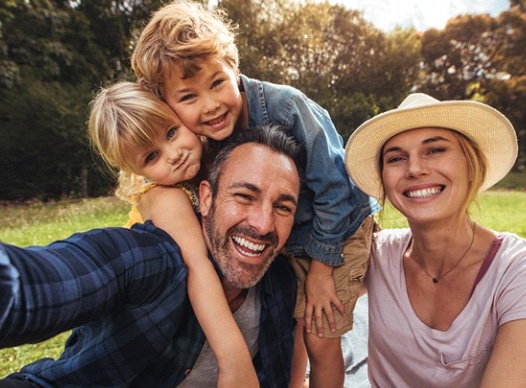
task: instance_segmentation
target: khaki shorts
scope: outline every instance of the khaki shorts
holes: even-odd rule
[[[324,336],[329,338],[339,337],[353,328],[353,311],[361,290],[364,276],[369,265],[371,244],[374,222],[373,217],[368,217],[363,222],[359,229],[343,243],[343,253],[344,263],[340,266],[334,267],[333,274],[337,296],[344,305],[346,314],[342,316],[336,308],[333,308],[334,317],[336,324],[336,330],[334,333],[330,331],[328,321],[324,314],[323,320]],[[306,306],[305,289],[305,283],[307,272],[310,266],[311,258],[307,257],[298,257],[289,255],[291,264],[297,276],[298,282],[298,290],[297,299],[294,317],[298,319],[304,319]]]

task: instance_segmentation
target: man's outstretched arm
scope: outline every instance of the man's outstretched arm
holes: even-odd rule
[[[126,306],[139,306],[155,299],[174,279],[174,273],[184,271],[177,246],[169,236],[148,222],[133,229],[113,228],[99,229],[77,234],[44,247],[34,247],[22,248],[10,245],[0,244],[0,347],[8,347],[31,342],[38,342],[64,331],[110,314],[115,314]]]

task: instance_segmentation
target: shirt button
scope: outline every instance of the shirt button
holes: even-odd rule
[[[191,369],[186,369],[188,370],[184,370],[186,371],[184,372],[187,377],[191,372]]]

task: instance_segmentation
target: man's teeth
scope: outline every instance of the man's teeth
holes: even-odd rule
[[[233,239],[237,244],[253,252],[258,253],[262,252],[265,248],[265,244],[256,244],[249,241],[243,238],[238,236],[234,236]]]
[[[432,188],[428,188],[420,190],[410,191],[406,193],[408,197],[413,198],[423,198],[431,196],[440,193],[442,189],[439,187],[436,187]]]

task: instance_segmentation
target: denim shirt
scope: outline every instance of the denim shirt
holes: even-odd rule
[[[205,342],[205,336],[197,321],[187,295],[186,279],[187,273],[178,248],[170,236],[148,221],[131,229],[117,228],[98,229],[74,235],[45,247],[21,248],[0,243],[0,347],[15,346],[24,343],[41,341],[61,332],[76,327],[67,341],[62,355],[56,360],[44,358],[24,367],[17,375],[25,376],[44,387],[173,387],[178,385],[193,366]],[[261,280],[261,312],[258,341],[260,350],[253,360],[261,387],[288,387],[292,360],[294,321],[293,316],[296,294],[295,275],[286,258],[280,254],[273,262]]]
[[[241,74],[242,81],[248,104],[249,127],[273,123],[278,123],[290,128],[293,134],[305,148],[306,157],[305,178],[300,192],[298,209],[295,218],[294,226],[286,247],[287,253],[297,256],[308,256],[331,266],[343,265],[342,250],[342,243],[357,230],[365,218],[378,210],[379,206],[376,200],[361,192],[350,179],[345,169],[343,140],[337,131],[327,111],[305,96],[301,91],[287,85],[278,85],[249,78]]]

